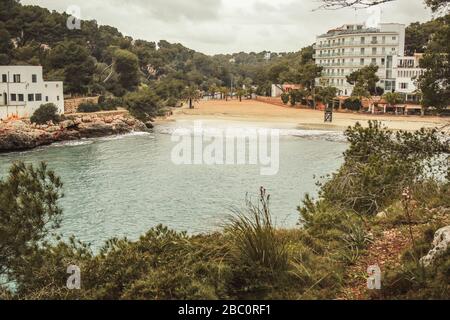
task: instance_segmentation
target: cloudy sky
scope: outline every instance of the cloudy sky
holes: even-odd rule
[[[267,50],[276,52],[295,51],[314,42],[316,34],[321,34],[332,28],[347,23],[372,21],[377,15],[373,11],[348,9],[336,11],[315,10],[320,4],[320,0],[88,0],[22,0],[22,4],[33,4],[62,12],[72,5],[80,7],[82,19],[95,19],[100,23],[116,27],[124,34],[137,38],[152,41],[164,39],[170,42],[179,42],[188,47],[208,54],[259,51]],[[428,21],[432,14],[425,7],[423,0],[397,0],[381,7],[381,22],[395,22],[408,24],[417,21]]]

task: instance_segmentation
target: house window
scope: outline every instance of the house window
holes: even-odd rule
[[[37,76],[38,75],[34,74],[32,76],[32,83],[37,83]]]
[[[46,103],[47,102],[49,101],[49,97],[47,95],[45,99],[46,99]]]
[[[16,83],[20,83],[21,81],[21,79],[20,74],[14,74],[13,77],[13,82]]]
[[[400,88],[403,89],[408,89],[408,83],[400,83]]]
[[[24,100],[24,95],[22,94],[18,94],[18,101],[23,102]]]
[[[35,96],[35,100],[38,101],[42,101],[42,94],[36,94]]]
[[[28,100],[29,102],[33,102],[34,100],[34,95],[32,94],[28,94]]]
[[[5,83],[7,82],[7,74],[2,74],[2,82]]]
[[[15,94],[11,94],[11,101],[15,101],[13,102],[17,101],[17,95]]]

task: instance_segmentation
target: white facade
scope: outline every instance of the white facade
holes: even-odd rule
[[[326,34],[318,36],[315,47],[315,57],[316,64],[323,67],[322,78],[316,79],[317,85],[330,86],[336,87],[339,91],[340,95],[350,96],[354,87],[346,82],[346,76],[366,66],[373,64],[379,66],[378,75],[381,80],[379,84],[385,90],[390,91],[395,88],[395,79],[394,75],[391,71],[394,61],[394,57],[403,56],[405,48],[405,25],[401,24],[380,24],[378,28],[368,28],[360,24],[354,25],[345,25],[339,28],[331,30]]]
[[[283,93],[284,91],[281,85],[272,84],[271,91],[271,96],[274,97],[280,97]]]
[[[395,91],[406,95],[406,100],[409,101],[418,102],[416,93],[418,88],[417,85],[417,81],[420,76],[424,74],[425,69],[420,68],[420,60],[423,56],[423,54],[416,54],[412,56],[394,57],[393,65],[393,69],[392,71],[396,79],[396,84]]]
[[[0,66],[0,119],[3,120],[13,117],[30,117],[34,112],[38,108],[43,104],[52,103],[56,105],[60,114],[64,113],[64,105],[63,82],[43,81],[43,70],[41,66]]]

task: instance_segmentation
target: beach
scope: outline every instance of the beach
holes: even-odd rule
[[[227,120],[253,122],[277,123],[282,126],[316,130],[337,130],[342,131],[358,122],[366,126],[369,120],[375,120],[380,121],[389,128],[393,130],[404,130],[411,131],[418,130],[422,128],[436,128],[443,129],[448,132],[450,125],[450,118],[432,117],[384,115],[376,115],[356,113],[335,112],[333,118],[333,123],[324,123],[324,112],[321,111],[280,106],[262,102],[257,100],[244,100],[240,102],[237,100],[213,100],[205,101],[203,100],[195,103],[195,109],[189,109],[185,106],[174,110],[174,114],[169,119],[170,121],[185,120]]]

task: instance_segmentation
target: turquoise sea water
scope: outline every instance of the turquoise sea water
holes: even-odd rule
[[[199,165],[175,165],[171,160],[171,152],[176,143],[171,141],[171,134],[175,128],[190,128],[192,123],[186,121],[160,125],[151,133],[138,133],[129,135],[62,143],[25,152],[0,154],[0,177],[5,178],[11,163],[17,159],[34,164],[44,160],[63,179],[65,197],[61,200],[64,216],[61,232],[66,236],[72,235],[97,247],[109,238],[126,236],[134,240],[158,223],[174,229],[191,233],[209,232],[221,228],[232,207],[242,207],[247,194],[251,197],[256,197],[260,186],[264,186],[271,195],[272,211],[277,226],[294,227],[298,220],[297,207],[305,193],[316,194],[315,178],[335,171],[342,163],[342,152],[348,147],[340,133],[282,128],[280,143],[280,172],[273,176],[260,176],[260,167],[252,165],[211,166]],[[261,124],[203,121],[205,127],[253,127]]]

